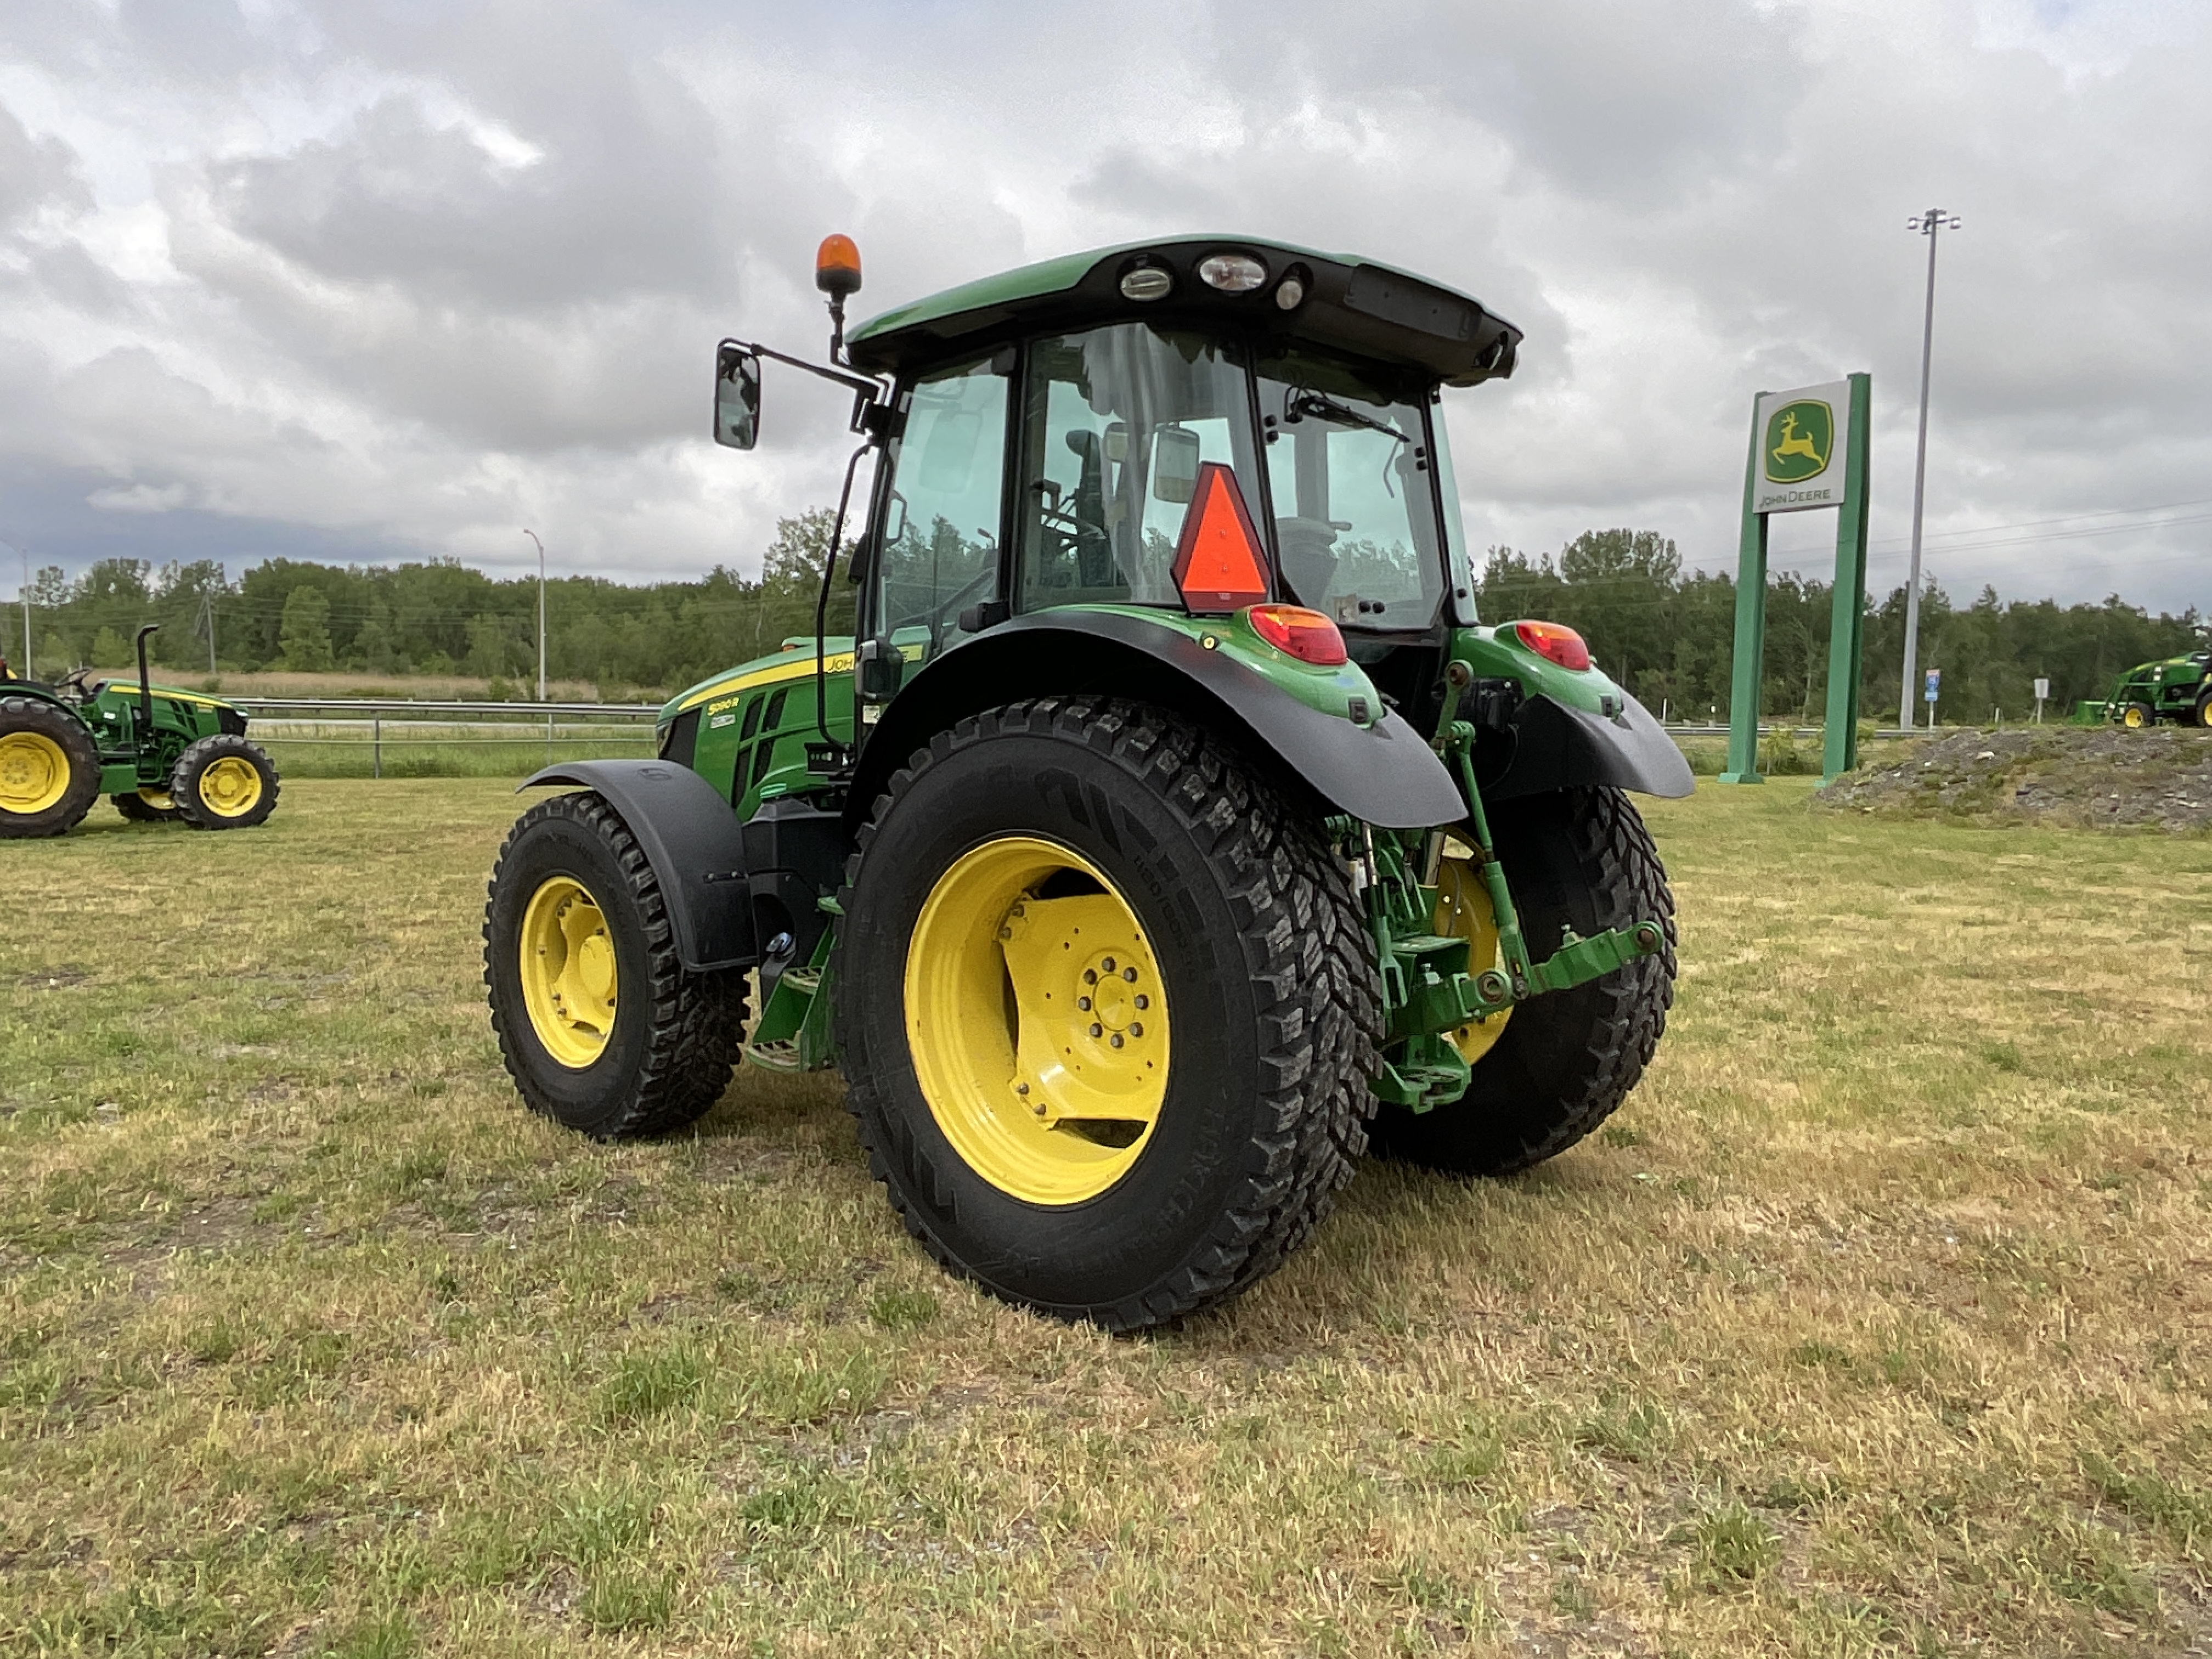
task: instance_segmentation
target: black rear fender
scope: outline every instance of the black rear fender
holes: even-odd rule
[[[1169,709],[1200,723],[1318,815],[1344,813],[1380,827],[1413,829],[1456,822],[1465,812],[1456,784],[1419,733],[1393,712],[1367,727],[1314,708],[1269,684],[1261,675],[1177,632],[1118,613],[1045,611],[1015,617],[937,657],[910,680],[888,705],[862,751],[846,808],[848,823],[864,819],[898,767],[939,732],[986,709],[1038,696],[1092,694],[1124,697]]]

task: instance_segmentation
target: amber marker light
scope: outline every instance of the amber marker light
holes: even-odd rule
[[[1335,623],[1323,613],[1306,608],[1284,605],[1252,606],[1245,614],[1255,634],[1293,659],[1317,666],[1331,667],[1344,665],[1349,659],[1343,637]]]
[[[1522,645],[1563,668],[1577,672],[1588,670],[1591,665],[1590,654],[1583,638],[1573,629],[1549,622],[1525,621],[1513,624],[1514,631]]]
[[[839,300],[860,290],[862,285],[861,263],[857,246],[852,238],[840,234],[824,237],[817,250],[814,277],[818,289]]]

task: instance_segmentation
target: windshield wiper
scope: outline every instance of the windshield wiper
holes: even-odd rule
[[[1367,429],[1388,435],[1404,444],[1413,441],[1389,422],[1366,414],[1323,394],[1310,391],[1300,391],[1286,398],[1285,420],[1291,422],[1310,416],[1338,424]]]

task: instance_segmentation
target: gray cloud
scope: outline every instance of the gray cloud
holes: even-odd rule
[[[1450,402],[1473,536],[1542,550],[1595,523],[1652,525],[1711,568],[1732,560],[1747,404],[1754,391],[1869,368],[1877,388],[1875,581],[1901,577],[1924,250],[1903,218],[1936,199],[1969,221],[1944,248],[1930,495],[1931,568],[1952,587],[2212,605],[2202,526],[1977,547],[1973,528],[2212,496],[2212,394],[2206,392],[2212,185],[2211,37],[2195,14],[2092,4],[2048,11],[2027,0],[1838,4],[1497,0],[1484,4],[1134,3],[1113,13],[987,3],[805,13],[752,6],[477,3],[392,9],[303,0],[237,9],[134,0],[114,9],[33,4],[0,21],[0,533],[35,522],[41,547],[78,564],[130,538],[238,556],[345,545],[520,564],[526,519],[578,568],[642,576],[755,562],[776,516],[827,498],[843,459],[842,402],[790,377],[772,380],[766,445],[741,459],[705,443],[702,413],[713,341],[733,329],[811,350],[823,333],[806,260],[826,230],[858,234],[869,267],[862,313],[997,268],[1087,246],[1216,226],[1370,253],[1463,286],[1529,331],[1521,374]],[[1777,530],[1777,562],[1821,568],[1829,527],[1807,514]]]

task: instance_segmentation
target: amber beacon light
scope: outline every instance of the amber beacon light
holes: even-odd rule
[[[833,234],[824,238],[819,245],[816,259],[815,279],[818,289],[839,301],[860,290],[863,283],[860,252],[854,240],[843,234]]]

